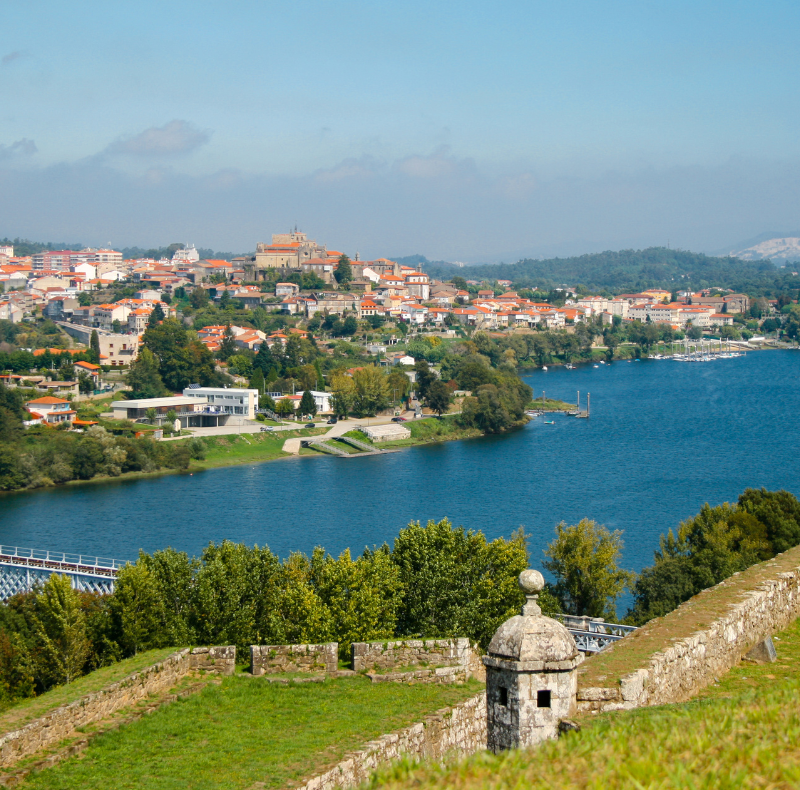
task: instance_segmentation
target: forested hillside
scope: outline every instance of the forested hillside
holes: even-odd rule
[[[540,260],[525,259],[513,264],[486,264],[460,268],[438,262],[428,262],[423,269],[431,275],[448,279],[456,275],[469,279],[509,279],[519,286],[534,286],[545,289],[561,285],[584,286],[593,291],[607,291],[615,293],[635,292],[654,287],[674,290],[689,287],[693,290],[714,286],[724,287],[753,294],[767,294],[793,287],[800,288],[800,282],[789,270],[777,268],[770,260],[744,261],[736,258],[718,257],[660,247],[637,250],[609,251],[575,257]]]

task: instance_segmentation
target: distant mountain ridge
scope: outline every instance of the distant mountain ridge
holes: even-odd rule
[[[546,260],[525,259],[513,264],[492,264],[458,267],[450,263],[429,261],[422,256],[415,256],[414,266],[420,266],[431,276],[449,279],[457,275],[467,279],[484,280],[509,279],[521,286],[547,289],[565,285],[573,287],[581,285],[591,290],[615,292],[639,292],[648,288],[661,288],[672,291],[688,289],[697,290],[714,286],[752,293],[770,292],[786,287],[799,287],[787,280],[790,276],[767,260],[744,260],[732,257],[713,256],[661,247],[638,250],[609,251],[566,258],[554,258]]]
[[[800,230],[789,233],[780,233],[768,232],[734,245],[730,250],[718,250],[717,255],[728,255],[740,258],[744,260],[758,260],[769,259],[782,261],[795,260],[800,260]]]

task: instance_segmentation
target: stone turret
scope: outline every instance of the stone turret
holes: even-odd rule
[[[577,668],[584,658],[567,629],[556,621],[543,615],[537,602],[538,594],[544,587],[544,579],[538,571],[529,569],[520,574],[519,583],[527,598],[521,614],[508,619],[496,632],[483,659],[487,674],[488,748],[495,752],[511,748],[532,746],[546,739],[557,737],[560,720],[568,717],[576,710]]]

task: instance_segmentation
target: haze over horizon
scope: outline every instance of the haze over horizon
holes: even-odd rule
[[[4,47],[0,52],[0,79],[6,111],[0,121],[0,234],[41,240],[78,239],[91,245],[143,246],[185,241],[220,250],[245,251],[296,224],[327,246],[368,257],[421,253],[428,257],[471,262],[663,245],[712,252],[772,229],[782,232],[800,226],[797,207],[800,167],[794,38],[800,7],[788,2],[672,2],[646,5],[630,2],[508,3],[371,4],[360,2],[243,3],[225,7],[209,2],[74,3],[4,1]]]

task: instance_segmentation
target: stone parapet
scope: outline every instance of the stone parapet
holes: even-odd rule
[[[622,677],[612,685],[606,687],[596,684],[582,686],[580,676],[577,697],[578,710],[596,712],[686,701],[738,663],[745,654],[775,632],[783,629],[800,616],[800,566],[790,571],[776,573],[775,578],[760,581],[750,590],[744,590],[708,626],[653,653],[641,668]],[[691,600],[667,616],[679,619]],[[622,652],[626,649],[626,640],[621,640],[611,649]],[[645,625],[637,635],[647,637]],[[701,596],[719,587],[704,591]]]
[[[389,682],[414,684],[419,683],[447,684],[452,683],[462,683],[466,681],[467,675],[465,668],[461,666],[453,666],[449,667],[440,667],[433,669],[421,669],[404,672],[392,672],[387,674],[367,673],[367,677],[374,683]]]
[[[482,693],[459,705],[439,711],[421,722],[367,743],[359,750],[349,754],[333,768],[308,780],[295,790],[327,790],[351,788],[366,782],[377,769],[401,758],[407,758],[416,761],[439,761],[448,756],[464,756],[486,749],[487,736],[486,723],[486,696]]]
[[[353,643],[351,647],[352,669],[356,671],[372,671],[377,674],[382,674],[380,670],[391,670],[398,667],[431,666],[462,666],[466,676],[484,680],[485,672],[478,651],[471,646],[468,638],[449,638],[447,639],[428,639],[398,640],[379,642]]]
[[[236,652],[235,646],[214,646],[210,647],[197,647],[192,649],[189,655],[190,668],[203,671],[219,673],[225,675],[231,675],[235,674]]]
[[[258,676],[268,674],[290,672],[314,672],[335,673],[338,669],[338,642],[319,644],[251,646],[251,675]]]

